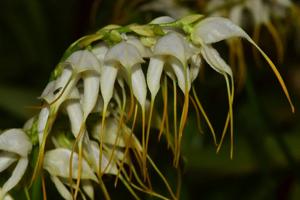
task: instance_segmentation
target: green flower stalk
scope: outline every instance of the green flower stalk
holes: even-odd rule
[[[31,152],[32,146],[39,151],[34,167],[30,185],[41,173],[45,176],[49,176],[60,194],[65,199],[76,199],[79,195],[84,199],[95,199],[94,185],[99,185],[106,200],[111,198],[103,176],[108,174],[115,177],[115,186],[119,181],[125,186],[135,199],[140,199],[137,190],[161,199],[179,199],[179,192],[175,192],[148,153],[148,145],[153,129],[159,129],[159,138],[163,134],[174,155],[173,164],[177,167],[180,160],[180,148],[186,122],[187,122],[190,103],[194,106],[198,117],[202,114],[211,131],[213,139],[219,152],[226,134],[230,128],[231,148],[230,157],[233,158],[233,121],[234,75],[230,67],[213,46],[214,43],[236,37],[244,38],[252,44],[265,58],[278,80],[294,112],[294,108],[284,81],[271,60],[241,28],[227,19],[219,17],[211,17],[205,18],[201,15],[191,15],[178,20],[168,17],[160,17],[145,25],[132,24],[124,27],[114,25],[106,26],[95,33],[81,38],[70,46],[55,69],[48,84],[40,97],[44,103],[38,115],[31,119],[24,130],[18,129],[7,130],[0,135],[0,173],[14,162],[19,161],[12,175],[1,189],[1,198],[10,198],[5,196],[18,183],[28,167],[29,158],[33,156]],[[209,119],[197,95],[194,82],[200,72],[201,65],[205,62],[224,78],[228,95],[228,112],[223,131],[219,140]],[[169,194],[159,194],[152,189],[151,178],[148,172],[148,168],[153,168],[164,184]],[[168,80],[173,88],[173,120],[170,121],[168,89]],[[160,88],[162,93],[163,107],[163,113],[158,115],[156,98]],[[183,101],[180,117],[177,112],[178,100],[183,95]],[[17,142],[23,145],[10,145]]]

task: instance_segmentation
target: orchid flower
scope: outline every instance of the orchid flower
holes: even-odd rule
[[[106,64],[104,66],[103,71],[100,82],[101,87],[101,91],[104,102],[103,116],[105,115],[107,108],[107,106],[113,94],[114,87],[114,83],[117,77],[119,71],[120,71],[119,75],[128,83],[129,87],[133,94],[136,98],[142,109],[143,119],[143,138],[145,138],[144,130],[145,118],[145,109],[147,90],[145,78],[140,64],[144,62],[143,57],[145,53],[138,51],[141,50],[142,44],[137,43],[137,41],[123,41],[114,46],[107,52],[105,56],[105,60]],[[106,125],[105,124],[105,118],[103,117],[102,126]],[[100,140],[101,145],[103,140]],[[124,48],[126,50],[124,53]]]
[[[154,56],[150,58],[149,65],[147,73],[147,82],[151,95],[150,113],[149,120],[151,120],[151,116],[155,98],[158,91],[160,87],[160,81],[164,67],[166,72],[171,78],[174,82],[177,79],[179,87],[185,95],[185,100],[182,117],[180,122],[179,135],[178,141],[179,141],[183,130],[182,127],[186,119],[186,115],[188,107],[185,105],[188,105],[188,94],[191,86],[190,73],[189,69],[187,65],[187,60],[191,57],[190,53],[192,50],[186,40],[179,34],[174,32],[170,32],[159,39],[155,45],[153,52]],[[176,116],[176,110],[174,110],[174,126],[175,141],[177,137]],[[148,142],[150,128],[148,128],[147,134],[146,145]],[[180,141],[175,147],[176,151],[180,144]],[[168,66],[170,66],[172,71],[168,70]],[[175,88],[174,95],[176,94],[176,85]],[[175,104],[173,108],[177,107]]]
[[[0,199],[7,198],[6,195],[11,189],[17,185],[23,176],[25,172],[28,165],[28,156],[30,153],[32,148],[32,144],[29,138],[26,134],[22,129],[9,129],[9,130],[2,132],[0,136],[0,150],[2,151],[0,155],[0,172],[1,172],[8,168],[12,163],[17,162],[16,166],[12,173],[11,177],[7,180],[1,188]]]
[[[87,180],[91,180],[97,182],[99,181],[93,171],[85,160],[78,164],[78,154],[73,153],[73,157],[72,162],[70,162],[71,154],[72,154],[71,150],[60,148],[57,148],[46,152],[45,155],[43,166],[44,169],[50,173],[51,179],[56,187],[58,191],[64,199],[73,199],[72,195],[64,185],[63,181],[68,179],[70,174],[70,170],[69,166],[72,166],[72,171],[74,172],[72,178],[76,179],[80,178],[76,175],[79,173],[79,168],[83,168],[81,170],[80,179]],[[92,191],[87,194],[92,193]],[[88,195],[91,196],[93,195]]]
[[[233,80],[232,83],[232,89],[229,88],[229,84],[226,76],[229,75],[232,80],[232,75],[231,70],[221,57],[219,55],[216,50],[212,48],[211,44],[234,37],[239,37],[244,38],[252,44],[263,56],[266,60],[273,71],[281,86],[291,106],[292,112],[294,112],[294,107],[291,100],[285,84],[280,74],[277,69],[273,63],[269,58],[245,32],[238,26],[233,23],[229,20],[224,18],[218,17],[211,17],[200,21],[200,22],[195,25],[193,32],[191,34],[191,38],[194,43],[201,45],[201,53],[203,57],[210,66],[215,70],[225,76],[227,87],[229,99],[229,113],[231,125],[231,158],[233,153],[233,131],[232,112],[233,90]],[[227,127],[229,117],[226,121],[226,123],[220,144],[218,149],[220,149]]]
[[[60,64],[64,66],[62,71],[59,77],[55,80],[49,82],[42,94],[40,98],[41,98],[47,103],[46,107],[42,109],[42,111],[39,116],[39,123],[38,127],[39,135],[40,147],[38,159],[34,172],[33,179],[40,169],[43,157],[46,139],[51,130],[53,124],[55,120],[58,110],[63,102],[66,100],[76,85],[80,78],[82,78],[84,83],[84,89],[85,89],[83,98],[84,120],[82,120],[81,125],[83,125],[89,113],[91,112],[97,101],[98,93],[93,91],[97,91],[99,87],[99,80],[100,66],[98,61],[96,57],[90,52],[86,50],[77,51],[70,55],[66,60],[66,61]]]

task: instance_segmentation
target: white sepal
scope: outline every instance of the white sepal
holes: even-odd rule
[[[209,44],[217,42],[228,39],[234,37],[242,37],[248,39],[246,40],[251,40],[249,36],[238,26],[228,19],[220,17],[209,17],[202,20],[195,26],[191,36],[192,41],[199,44]]]
[[[10,129],[8,130],[3,132],[0,136],[0,149],[6,151],[10,152],[15,153],[23,157],[27,157],[27,155],[31,152],[32,146],[32,144],[29,138],[24,132],[22,129]]]
[[[26,170],[28,164],[28,160],[26,156],[26,158],[21,157],[18,162],[13,172],[10,177],[4,184],[2,188],[2,190],[6,193],[11,190],[11,189],[17,185],[23,176]]]
[[[107,118],[105,123],[104,132],[102,132],[102,125],[101,123],[97,123],[93,128],[91,133],[93,138],[94,138],[99,141],[100,141],[99,136],[99,132],[103,140],[103,143],[111,145],[115,145],[119,147],[125,147],[124,134],[124,127],[120,128],[120,124],[119,123],[116,119],[112,118]],[[116,142],[118,134],[119,135],[118,142],[117,140]],[[124,124],[121,126],[125,126]],[[119,134],[118,132],[119,130]]]
[[[54,176],[51,175],[50,177],[56,188],[60,195],[66,200],[72,200],[73,198],[69,190],[68,189],[62,182],[58,177]]]
[[[70,164],[71,151],[68,149],[60,148],[56,148],[58,149],[51,150],[46,152],[45,154],[43,167],[53,176],[58,176],[64,178],[68,178],[70,174],[69,168]],[[97,178],[90,167],[87,162],[83,158],[81,165],[82,163],[81,179],[90,179],[96,182],[98,182]],[[75,151],[73,154],[72,167],[72,178],[77,179],[78,173],[78,155]]]
[[[79,134],[81,125],[83,121],[83,113],[81,107],[81,106],[78,100],[68,100],[66,103],[65,107],[68,114],[71,126],[71,128],[72,132],[75,137],[75,139],[78,135]]]
[[[16,154],[10,153],[11,152],[7,152],[3,151],[5,152],[0,152],[0,173],[6,169],[13,163],[16,161],[17,161],[17,157]]]
[[[100,74],[101,69],[100,65],[96,56],[89,51],[87,50],[78,50],[80,51],[76,51],[69,56],[66,60],[66,62],[71,63],[73,68],[79,73],[87,71],[94,71],[99,73]]]
[[[189,70],[187,66],[184,67],[182,64],[182,63],[175,59],[171,59],[170,62],[172,68],[176,76],[178,83],[179,87],[185,95],[186,93],[185,88],[187,83],[187,88],[189,92],[191,85],[190,81],[190,77]],[[186,69],[186,73],[185,71]]]
[[[137,37],[131,36],[130,35],[126,41],[128,43],[136,47],[140,53],[143,58],[151,57],[152,55],[152,53],[150,49],[144,46],[140,40]]]
[[[94,73],[88,73],[90,74],[85,74],[83,78],[84,88],[83,103],[83,107],[84,119],[88,118],[87,117],[93,109],[94,108],[97,101],[99,91],[100,83],[100,76]]]
[[[102,67],[104,64],[104,59],[106,54],[108,50],[108,46],[103,42],[101,42],[97,44],[93,47],[92,52],[97,58],[101,68],[102,68]]]
[[[31,130],[29,129],[31,129],[36,118],[36,116],[35,116],[33,117],[32,117],[24,123],[23,128],[23,130],[26,132]]]
[[[131,76],[131,83],[134,96],[136,97],[142,108],[143,110],[145,107],[146,98],[147,94],[147,90],[146,81],[140,64],[136,64],[136,65],[132,67]]]
[[[104,103],[104,106],[107,106],[113,95],[114,88],[114,84],[117,76],[118,70],[119,69],[115,66],[111,64],[105,64],[103,68],[102,73],[100,79],[100,87]]]
[[[101,173],[108,174],[112,174],[116,175],[118,172],[118,170],[115,162],[113,161],[112,161],[109,163],[109,159],[108,158],[104,153],[102,150],[101,170]],[[90,157],[91,155],[96,162],[93,167],[93,169],[99,171],[99,159],[100,157],[99,144],[98,144],[95,142],[91,141],[91,151],[89,155]],[[104,172],[104,171],[107,167],[107,171]],[[108,167],[108,163],[109,165]]]
[[[175,19],[169,16],[160,16],[162,17],[158,17],[154,19],[149,23],[151,24],[157,24],[170,23],[175,21]]]
[[[212,46],[204,45],[203,45],[201,49],[201,53],[206,62],[216,71],[221,74],[222,74],[226,73],[232,77],[233,76],[231,68],[227,65],[227,63],[223,60],[219,54]]]
[[[44,131],[46,127],[47,121],[48,121],[50,108],[48,106],[43,108],[42,108],[39,114],[38,123],[38,132],[39,144],[43,143],[42,142]]]
[[[139,63],[143,63],[144,61],[142,58],[141,54],[135,46],[124,41],[117,44],[110,49],[108,51],[105,57],[105,61],[109,62],[113,62],[121,64],[127,71],[130,71],[131,67]]]
[[[199,73],[201,67],[202,61],[200,54],[197,54],[193,55],[190,59],[190,77],[192,83],[197,77]]]
[[[154,56],[150,58],[147,74],[147,84],[151,94],[152,98],[155,98],[160,87],[160,81],[163,69],[164,63],[163,59],[159,57]]]
[[[177,33],[171,32],[167,34],[159,39],[156,44],[154,48],[154,55],[167,56],[172,56],[176,58],[181,61],[183,65],[186,63],[186,58],[184,41],[183,37],[179,34]]]

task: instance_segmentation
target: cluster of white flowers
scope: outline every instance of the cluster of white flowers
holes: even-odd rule
[[[79,193],[83,199],[87,197],[93,199],[95,182],[100,185],[106,200],[110,198],[102,179],[103,174],[115,175],[117,180],[121,180],[135,198],[139,199],[132,188],[165,199],[165,198],[151,190],[150,181],[147,172],[147,165],[152,166],[165,183],[172,199],[177,198],[165,179],[147,153],[148,143],[151,127],[160,129],[160,134],[164,133],[169,145],[174,153],[174,165],[177,166],[180,156],[180,143],[187,118],[190,98],[195,102],[195,109],[203,114],[212,131],[215,142],[220,148],[229,124],[231,128],[231,142],[233,142],[233,121],[232,106],[234,91],[232,70],[221,57],[211,44],[234,37],[243,37],[256,47],[266,59],[277,77],[288,99],[292,105],[285,85],[280,75],[272,62],[242,29],[227,19],[219,17],[213,17],[205,18],[200,15],[191,15],[178,20],[168,17],[160,17],[145,25],[132,24],[124,27],[113,25],[105,27],[94,34],[82,38],[71,45],[54,71],[52,79],[48,84],[40,97],[44,103],[39,115],[30,120],[22,130],[14,129],[3,132],[0,136],[0,148],[3,152],[0,156],[0,171],[4,170],[14,162],[19,160],[12,175],[3,186],[1,191],[2,197],[20,181],[28,165],[28,156],[32,148],[38,148],[39,152],[33,175],[33,180],[40,174],[41,170],[46,170],[62,197],[66,199],[76,198]],[[193,84],[198,75],[203,60],[217,72],[225,77],[228,94],[229,111],[222,137],[219,142],[195,92]],[[170,134],[168,118],[167,107],[167,83],[170,79],[173,84],[174,98],[174,118]],[[162,95],[164,110],[162,115],[153,112],[156,104],[155,100],[160,89],[162,90]],[[177,119],[177,86],[184,98],[180,120]],[[136,124],[140,124],[140,133],[134,131]],[[134,178],[129,178],[129,171],[133,173]],[[137,119],[140,113],[141,120]],[[70,123],[65,123],[67,118]],[[143,182],[139,174],[144,178]]]

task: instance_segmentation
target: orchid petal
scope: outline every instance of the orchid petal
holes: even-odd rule
[[[186,94],[186,83],[189,91],[191,86],[190,80],[190,76],[188,67],[185,67],[182,65],[183,64],[177,61],[179,60],[173,59],[170,62],[170,63],[175,74],[178,82],[178,84],[183,93]],[[186,76],[185,78],[185,73],[184,71],[186,68]]]
[[[154,19],[149,23],[151,24],[157,24],[170,23],[176,21],[175,19],[169,16],[160,16],[162,17],[158,17]]]
[[[106,54],[108,50],[108,46],[103,42],[101,42],[97,44],[93,47],[92,52],[97,58],[99,62],[101,67],[104,65],[104,59]]]
[[[221,74],[222,74],[226,73],[232,77],[233,76],[231,68],[227,65],[227,64],[221,57],[217,51],[211,46],[203,45],[201,49],[201,53],[206,62],[216,71]]]
[[[162,74],[164,63],[164,61],[163,60],[159,58],[154,56],[155,57],[151,57],[149,63],[147,74],[147,84],[151,94],[152,98],[154,99],[160,87],[160,79]]]
[[[116,164],[113,161],[109,163],[109,160],[108,159],[106,155],[102,154],[101,167],[101,172],[106,174],[111,174],[115,175],[119,172],[118,171]],[[99,171],[99,160],[100,156],[99,145],[95,142],[91,142],[91,150],[92,150],[89,155],[90,156],[95,158],[93,158],[96,162],[93,167],[93,169]],[[107,167],[107,170],[104,172],[104,171]],[[108,165],[109,164],[109,167]]]
[[[48,119],[49,117],[50,109],[47,105],[47,107],[42,108],[39,115],[38,122],[38,132],[39,144],[43,143],[42,142],[44,131],[45,130]]]
[[[100,122],[100,125],[99,123],[94,126],[92,132],[92,136],[99,141],[99,132],[101,136],[101,139],[102,137],[104,143],[112,145],[115,145],[119,147],[125,147],[125,143],[123,133],[123,129],[120,129],[119,127],[119,123],[116,119],[112,118],[107,118],[105,123],[104,132],[101,131],[102,126]],[[119,134],[119,138],[118,139],[118,134]],[[116,143],[117,138],[118,140]]]
[[[72,153],[69,149],[57,148],[58,149],[51,150],[46,152],[45,154],[43,167],[53,176],[58,176],[64,178],[69,178],[70,173],[69,170],[71,153]],[[97,178],[86,161],[87,160],[82,160],[82,164],[81,179],[90,179],[95,181],[96,182],[98,181]],[[72,169],[73,173],[72,174],[72,178],[77,179],[78,173],[78,154],[74,152],[73,151]]]
[[[291,100],[289,93],[283,80],[280,74],[274,64],[270,59],[256,43],[239,27],[226,18],[216,17],[212,17],[203,20],[198,23],[194,28],[194,32],[192,33],[191,38],[193,42],[202,44],[203,43],[208,44],[216,42],[233,37],[242,37],[248,40],[262,55],[268,63],[275,75],[281,86],[283,91],[291,106],[292,112],[294,112],[294,106]],[[216,55],[218,54],[212,53]],[[203,47],[202,50],[203,52]]]
[[[83,115],[80,103],[78,102],[80,101],[72,100],[68,100],[65,107],[68,114],[71,126],[71,128],[72,132],[75,137],[75,139],[78,135],[79,134],[81,125],[83,121]]]
[[[151,57],[152,53],[150,49],[144,46],[142,43],[137,37],[129,36],[127,40],[125,41],[128,43],[136,47],[140,53],[143,58]]]
[[[172,56],[176,58],[182,62],[182,64],[185,64],[186,63],[186,59],[184,42],[185,42],[182,36],[176,33],[172,32],[164,36],[159,39],[156,44],[154,48],[154,55]]]
[[[251,40],[251,38],[238,26],[233,23],[228,19],[220,17],[208,17],[208,18],[201,20],[194,28],[194,30],[191,35],[192,41],[198,43],[203,44],[201,43],[208,44],[209,44],[217,42],[234,37],[242,37],[248,39],[246,40]]]
[[[103,100],[101,95],[98,95],[97,101],[93,110],[92,109],[92,113],[98,113],[96,112],[100,113],[98,112],[102,113],[104,104]]]
[[[69,67],[65,67],[61,75],[54,81],[49,82],[46,87],[42,93],[43,94],[39,97],[43,99],[49,104],[53,103],[62,93],[67,85],[72,75],[72,71]]]
[[[100,79],[100,87],[104,103],[104,107],[106,107],[111,99],[113,95],[114,88],[114,84],[117,76],[118,70],[115,66],[110,64],[106,64],[103,69]]]
[[[91,53],[90,51],[86,50],[79,50],[70,55],[65,61],[71,63],[74,68],[77,72],[92,71],[98,72],[100,75],[100,65],[96,56]]]
[[[17,158],[16,154],[15,154],[8,152],[0,152],[0,173],[6,169],[13,163],[17,160]]]
[[[130,71],[130,68],[136,64],[144,62],[142,58],[141,54],[135,46],[124,41],[117,44],[110,49],[108,51],[105,57],[105,61],[110,62],[115,62],[119,63],[129,71]]]
[[[67,187],[63,184],[59,178],[55,176],[50,176],[51,179],[60,195],[66,200],[72,200],[73,198],[70,192]]]
[[[200,58],[200,54],[196,54],[198,55],[193,55],[190,60],[190,78],[192,83],[197,77],[199,73],[201,67],[202,61],[201,56]]]
[[[99,90],[100,82],[100,78],[97,74],[89,73],[90,74],[85,74],[83,79],[84,85],[83,105],[83,111],[85,120],[87,117],[93,109],[94,108],[97,101]]]
[[[8,180],[5,183],[2,188],[2,190],[6,193],[11,190],[11,189],[17,185],[23,176],[26,170],[28,163],[28,159],[26,158],[21,157],[18,162],[12,174]]]
[[[131,78],[131,83],[134,96],[135,96],[142,107],[144,110],[146,100],[147,90],[146,81],[140,64],[138,64],[132,67]]]
[[[36,117],[37,116],[33,117],[28,120],[24,123],[23,128],[24,132],[30,131],[30,130],[32,127],[36,119]]]
[[[8,130],[3,132],[0,136],[0,149],[5,151],[12,152],[24,157],[28,157],[26,156],[31,152],[32,146],[31,142],[29,138],[24,132],[22,129],[10,129]]]

